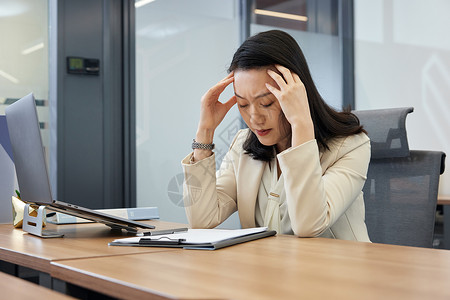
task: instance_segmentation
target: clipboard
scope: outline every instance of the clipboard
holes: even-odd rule
[[[254,240],[268,237],[276,235],[276,231],[268,230],[267,227],[259,227],[257,228],[253,228],[233,230],[219,229],[189,229],[184,232],[176,232],[172,234],[157,235],[117,239],[109,243],[110,246],[125,246],[148,247],[164,247],[190,249],[207,250],[215,250],[242,243]]]

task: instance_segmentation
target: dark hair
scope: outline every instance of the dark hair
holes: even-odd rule
[[[315,137],[321,150],[329,149],[327,142],[334,137],[342,137],[365,132],[356,116],[350,112],[350,107],[341,112],[336,111],[331,106],[327,105],[320,95],[313,81],[304,55],[296,41],[288,34],[279,30],[272,30],[259,33],[247,39],[238,49],[234,55],[228,71],[257,69],[271,66],[278,64],[288,68],[299,76],[306,89],[311,116],[314,126],[314,131]],[[274,156],[274,146],[266,146],[260,143],[254,132],[250,132],[243,146],[244,150],[256,160],[270,161]],[[287,122],[283,115],[283,119]]]

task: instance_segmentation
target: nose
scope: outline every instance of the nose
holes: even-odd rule
[[[258,109],[258,108],[253,105],[250,108],[249,113],[250,117],[250,121],[252,125],[262,125],[265,121],[265,115],[261,112]]]

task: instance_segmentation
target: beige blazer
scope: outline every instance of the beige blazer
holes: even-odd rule
[[[320,152],[316,140],[312,140],[294,148],[290,148],[277,155],[283,175],[289,215],[294,234],[300,237],[326,237],[370,242],[364,220],[365,213],[362,189],[365,182],[370,156],[370,142],[368,136],[362,133],[343,138],[336,138],[328,143],[330,149]],[[189,224],[194,228],[212,228],[223,222],[234,212],[238,210],[241,226],[247,228],[255,226],[255,207],[265,163],[254,159],[245,153],[242,147],[248,133],[248,128],[238,132],[222,162],[220,169],[216,172],[214,155],[192,164],[190,162],[192,153],[183,159],[182,164],[185,173],[184,192],[184,202]]]

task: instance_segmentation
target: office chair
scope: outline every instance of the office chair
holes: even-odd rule
[[[371,157],[366,182],[363,189],[365,202],[366,223],[371,241],[377,243],[425,247],[432,247],[439,181],[439,177],[444,171],[445,153],[438,151],[427,151],[409,150],[405,123],[407,115],[412,112],[413,107],[405,108],[384,109],[360,111],[354,111],[371,140]]]

